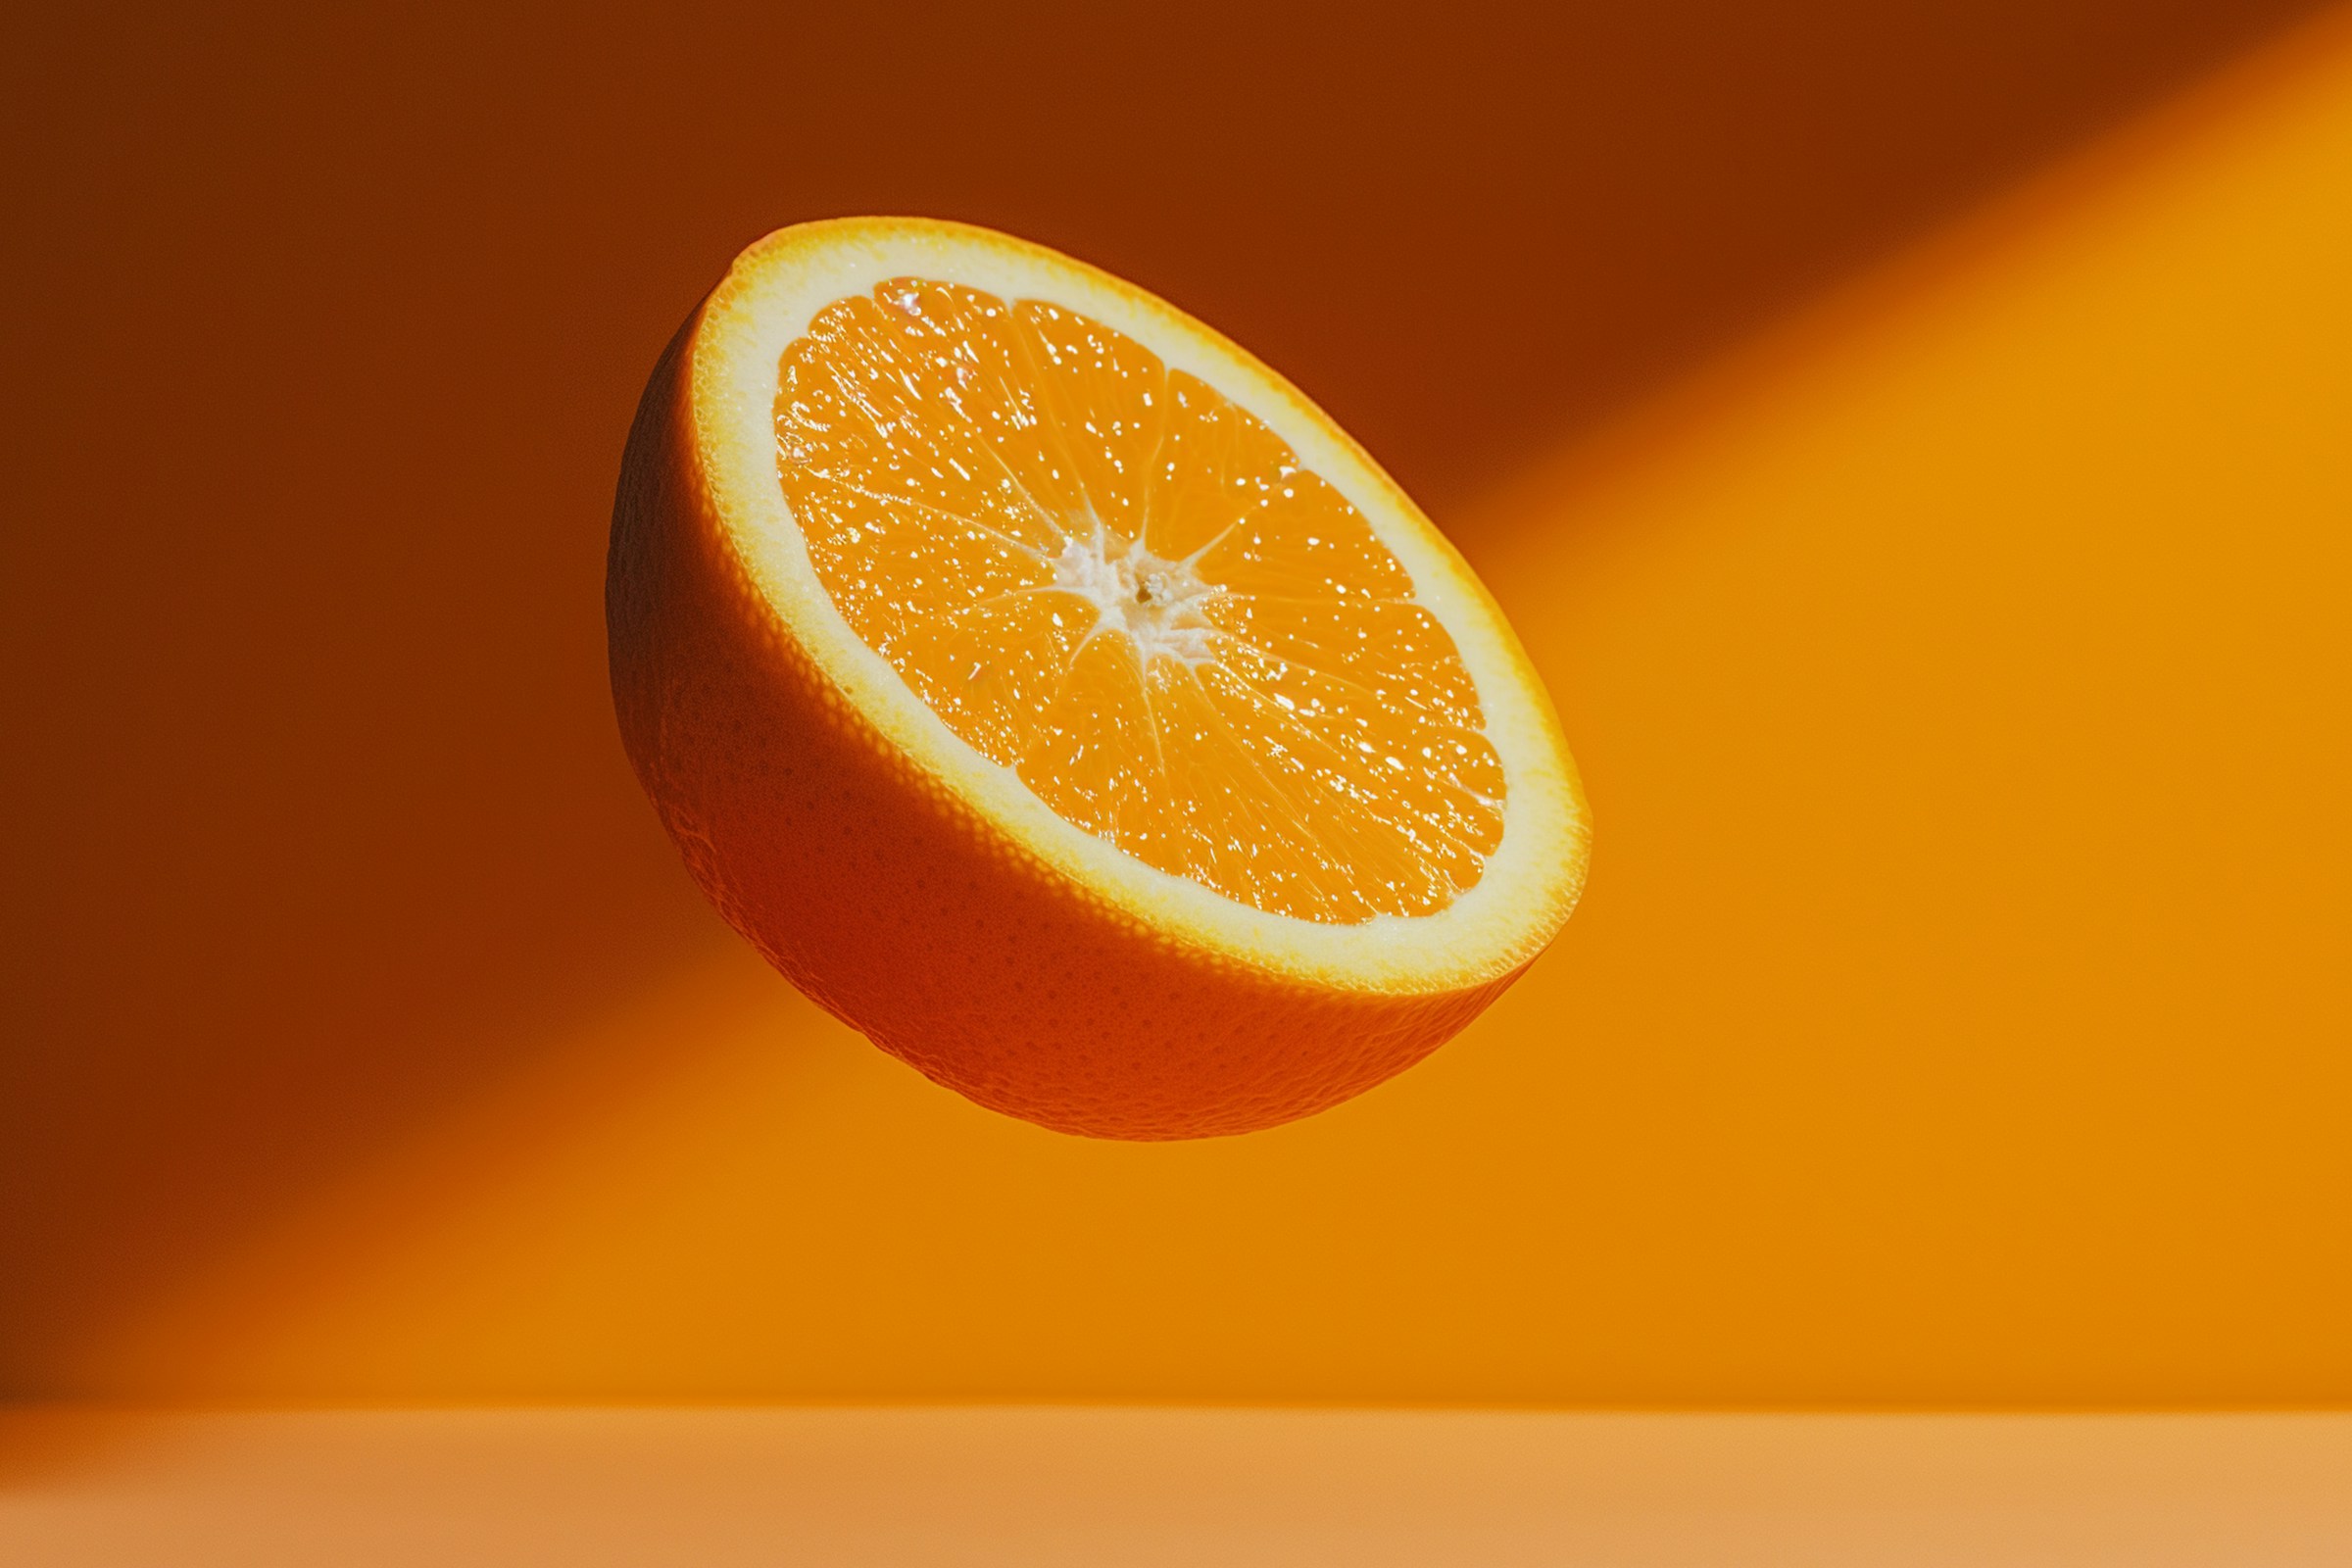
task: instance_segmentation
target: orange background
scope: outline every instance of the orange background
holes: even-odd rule
[[[2352,25],[2295,4],[1677,4],[1350,22],[1261,4],[1116,27],[1080,10],[956,20],[797,12],[86,15],[6,24],[10,514],[0,566],[10,768],[0,1152],[0,1391],[134,1397],[1088,1397],[1703,1404],[2299,1404],[2352,1398]],[[626,773],[604,696],[598,578],[618,440],[657,349],[740,243],[801,217],[897,209],[995,222],[1123,271],[1230,330],[1325,401],[1452,530],[1509,607],[1558,696],[1599,815],[1592,891],[1557,952],[1456,1046],[1362,1102],[1273,1134],[1173,1149],[1090,1145],[990,1116],[916,1079],[798,1001],[702,908]]]

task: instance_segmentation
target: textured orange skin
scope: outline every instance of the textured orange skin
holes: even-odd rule
[[[1526,966],[1466,988],[1408,995],[1334,992],[1168,939],[1109,906],[991,825],[883,738],[768,612],[721,524],[694,456],[688,369],[699,311],[656,368],[630,433],[615,509],[606,591],[612,678],[621,732],[635,770],[701,887],[725,918],[806,995],[930,1078],[987,1106],[1058,1131],[1104,1138],[1165,1140],[1244,1133],[1306,1116],[1359,1094],[1421,1059],[1484,1009]]]

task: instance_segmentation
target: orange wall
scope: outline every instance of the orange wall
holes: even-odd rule
[[[1826,6],[1776,41],[1685,63],[1670,23],[1616,20],[1552,43],[1608,111],[1564,119],[1499,42],[1409,103],[1462,138],[1407,159],[1371,135],[1331,74],[1414,59],[1414,39],[1268,74],[1200,46],[1206,101],[1289,103],[1281,176],[1237,174],[1230,122],[1094,138],[984,105],[1017,177],[954,138],[956,37],[924,42],[897,128],[854,130],[846,67],[752,139],[770,99],[695,86],[677,36],[304,26],[61,43],[91,96],[23,181],[49,239],[21,258],[20,495],[6,628],[24,702],[6,1093],[0,1100],[0,1375],[22,1392],[255,1396],[1119,1396],[1710,1403],[2322,1402],[2352,1397],[2352,996],[2345,969],[2352,486],[2352,33],[2325,26],[2116,138],[1633,412],[1601,418],[1652,376],[2248,37],[2252,14],[2177,8],[2119,43],[2089,5],[1968,18],[1980,55],[1954,54],[1930,17],[1886,37]],[[995,1119],[920,1082],[796,1000],[700,909],[625,774],[604,707],[596,593],[602,507],[635,377],[735,242],[808,211],[915,206],[1019,226],[1157,283],[1300,375],[1431,499],[1501,593],[1558,694],[1600,817],[1592,892],[1560,948],[1474,1032],[1393,1086],[1299,1127],[1200,1147],[1102,1147]],[[1480,152],[1511,146],[1535,215],[1481,185]],[[1187,219],[1110,181],[1146,167]],[[1115,38],[1080,58],[1152,66]]]

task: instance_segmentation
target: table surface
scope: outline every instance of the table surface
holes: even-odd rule
[[[1022,1564],[1489,1563],[1649,1565],[2352,1564],[2352,1415],[1733,1415],[1421,1411],[857,1407],[134,1412],[34,1407],[0,1413],[0,1560],[18,1568],[75,1563],[523,1565],[825,1563]]]

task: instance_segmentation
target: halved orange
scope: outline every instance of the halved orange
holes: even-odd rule
[[[1313,1113],[1396,1073],[1463,1027],[1538,956],[1566,921],[1585,876],[1589,815],[1548,698],[1499,611],[1464,564],[1402,492],[1302,394],[1218,334],[1133,286],[1047,249],[962,224],[850,219],[780,230],[746,251],[673,342],[651,380],[625,454],[607,585],[612,681],[628,754],[693,873],[726,918],[811,998],[924,1073],[985,1104],[1061,1131],[1143,1140],[1244,1132]]]

